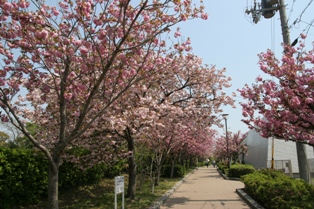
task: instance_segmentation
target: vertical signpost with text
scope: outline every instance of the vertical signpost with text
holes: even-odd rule
[[[122,194],[122,209],[124,209],[124,176],[119,176],[115,177],[115,209],[117,209],[117,194],[123,193]]]

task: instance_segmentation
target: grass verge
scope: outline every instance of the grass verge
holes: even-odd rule
[[[114,209],[114,179],[104,179],[96,184],[90,185],[79,186],[75,188],[64,191],[61,190],[59,194],[59,207],[63,209]],[[141,189],[137,189],[135,201],[125,198],[125,204],[124,202],[125,209],[143,209],[147,208],[167,191],[173,187],[176,183],[183,178],[160,178],[160,184],[154,188],[154,193],[151,192],[151,188],[149,179],[145,180]],[[25,207],[17,207],[20,209],[44,209],[47,202],[44,201],[39,204]],[[118,208],[123,208],[121,207],[122,201],[122,194],[118,194],[117,197]],[[127,183],[127,176],[125,176],[125,183]],[[125,187],[125,193],[126,195],[127,184]],[[191,172],[192,170],[188,171]]]

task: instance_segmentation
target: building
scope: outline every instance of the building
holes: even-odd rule
[[[295,142],[276,139],[272,140],[272,138],[264,138],[259,135],[256,131],[250,130],[247,137],[243,143],[247,144],[248,149],[247,153],[244,155],[242,159],[244,163],[253,165],[256,169],[265,168],[270,168],[271,164],[272,154],[272,147],[274,147],[274,153],[275,169],[282,169],[286,173],[294,177],[299,177],[299,168],[297,159],[297,155],[296,146]],[[306,145],[307,157],[309,159],[313,159],[314,157],[313,147]],[[271,142],[274,141],[274,143]]]

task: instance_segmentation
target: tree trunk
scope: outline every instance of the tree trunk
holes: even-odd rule
[[[151,188],[151,192],[154,193],[154,186],[155,184],[153,170],[153,166],[154,160],[152,156],[151,160],[150,169],[150,176]]]
[[[48,209],[59,209],[58,200],[58,174],[59,170],[58,159],[57,162],[49,162],[48,181]]]
[[[234,164],[236,164],[238,159],[238,157],[237,153],[233,155],[233,160]]]
[[[184,165],[187,171],[189,169],[189,165],[188,158],[187,158],[183,161],[185,162]]]
[[[160,177],[161,171],[161,165],[159,164],[157,164],[156,172],[155,185],[158,186],[159,186]]]
[[[126,197],[131,199],[135,199],[136,183],[136,171],[137,166],[135,162],[134,153],[133,154],[128,160],[129,162],[129,181],[127,193]]]
[[[309,169],[306,150],[306,145],[302,143],[298,142],[296,142],[297,154],[299,168],[300,178],[306,181],[307,182],[309,182]]]
[[[174,170],[175,161],[173,159],[171,162],[170,174],[170,178],[173,178]]]
[[[195,163],[194,158],[193,156],[192,156],[190,156],[189,164],[189,168],[194,167],[194,163],[195,165],[194,161]]]
[[[164,161],[164,154],[162,153],[156,153],[156,171],[155,186],[158,186],[159,184],[161,172],[161,168]]]
[[[136,185],[136,174],[137,166],[135,162],[135,151],[134,140],[132,136],[129,128],[126,128],[125,133],[125,138],[127,139],[128,145],[128,151],[132,153],[132,155],[128,157],[129,171],[128,173],[129,175],[128,187],[126,197],[131,199],[135,199]]]

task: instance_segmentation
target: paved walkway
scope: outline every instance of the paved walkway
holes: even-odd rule
[[[200,168],[187,178],[187,179],[166,201],[159,209],[224,209],[251,209],[242,198],[236,193],[236,189],[244,188],[244,184],[240,181],[226,180],[222,177],[220,175],[216,169],[211,166],[210,168],[202,167]]]

